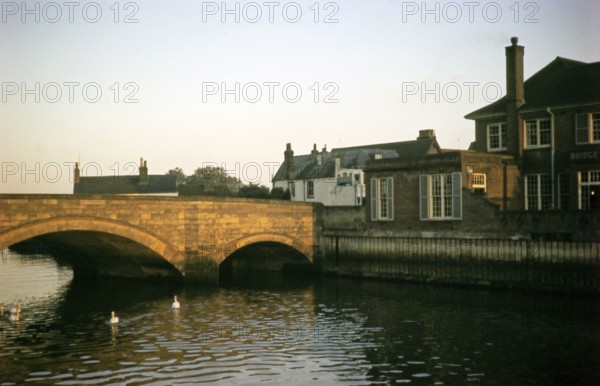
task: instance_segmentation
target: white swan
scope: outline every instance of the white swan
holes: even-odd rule
[[[9,319],[12,321],[16,321],[20,320],[21,307],[21,303],[19,301],[17,304],[17,307],[12,307],[10,310],[10,314]]]
[[[175,294],[174,298],[174,302],[172,304],[172,308],[174,309],[178,309],[180,308],[180,304],[177,299],[177,297]]]
[[[116,316],[114,311],[111,312],[111,317],[110,322],[111,324],[115,324],[119,323],[119,319],[118,316]]]

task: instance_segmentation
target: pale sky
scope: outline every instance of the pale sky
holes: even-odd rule
[[[525,48],[525,78],[532,75],[558,56],[588,62],[600,61],[600,1],[563,0],[478,2],[336,1],[269,1],[245,2],[161,1],[113,2],[90,2],[10,2],[2,2],[0,26],[0,80],[2,84],[0,106],[0,193],[72,193],[71,162],[80,161],[85,175],[138,174],[132,164],[147,158],[149,174],[162,174],[179,165],[189,175],[200,165],[215,164],[222,166],[246,183],[257,182],[270,186],[270,175],[282,161],[286,143],[291,142],[296,155],[310,153],[313,143],[330,148],[415,139],[419,130],[433,128],[442,148],[467,148],[474,137],[474,123],[463,118],[466,114],[499,98],[505,91],[505,49],[514,35]]]

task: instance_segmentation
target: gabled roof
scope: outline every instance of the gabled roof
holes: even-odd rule
[[[147,183],[144,184],[139,182],[139,176],[125,176],[79,177],[79,183],[74,183],[74,194],[153,194],[176,193],[178,192],[176,175],[149,175]]]
[[[520,107],[519,111],[543,109],[553,107],[600,102],[600,62],[586,63],[564,58],[558,57],[524,82],[524,94],[525,104]],[[506,96],[491,104],[470,113],[464,117],[468,119],[475,119],[504,114],[506,110]]]
[[[321,154],[323,158],[321,165],[318,164],[312,154],[294,156],[292,170],[289,180],[302,180],[320,178],[331,178],[335,177],[335,157],[341,157],[342,161],[341,169],[364,169],[367,162],[375,158],[375,154],[381,154],[382,159],[393,158],[411,158],[416,156],[439,153],[441,150],[435,138],[421,138],[416,140],[383,144],[379,144],[341,148],[336,148],[325,155]],[[284,161],[277,171],[273,178],[273,182],[287,180],[285,173],[288,164]]]

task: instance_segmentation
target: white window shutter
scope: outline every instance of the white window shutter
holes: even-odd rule
[[[370,188],[370,192],[369,192],[371,199],[370,198],[371,208],[371,220],[376,222],[377,218],[377,179],[375,178],[371,178]]]
[[[452,215],[453,219],[458,219],[458,220],[462,219],[462,175],[459,171],[458,173],[452,173]]]
[[[387,188],[388,192],[387,197],[388,219],[391,220],[395,219],[394,218],[393,205],[393,177],[387,177]]]
[[[419,187],[420,195],[419,193],[420,201],[420,220],[427,220],[429,217],[428,213],[429,209],[428,184],[428,175],[420,175],[419,180]]]

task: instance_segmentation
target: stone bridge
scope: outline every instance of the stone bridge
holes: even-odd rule
[[[67,256],[76,274],[80,272],[130,278],[154,277],[175,278],[208,283],[218,283],[219,270],[226,266],[245,266],[254,258],[254,264],[264,264],[266,269],[276,269],[291,265],[312,263],[318,238],[317,207],[311,204],[285,201],[203,197],[164,197],[97,195],[27,195],[5,194],[0,196],[0,252],[6,253],[5,248],[15,245],[43,245],[58,256]],[[256,253],[263,254],[266,258],[256,258]]]

